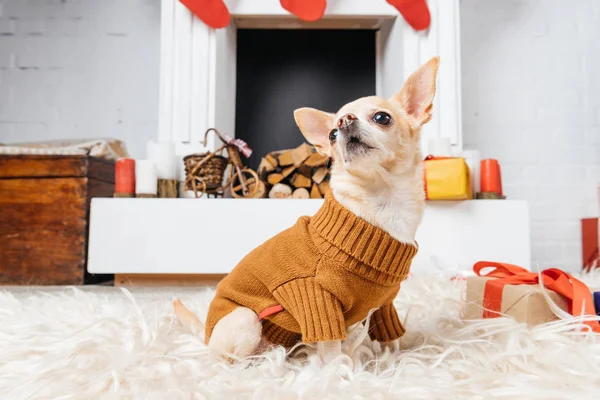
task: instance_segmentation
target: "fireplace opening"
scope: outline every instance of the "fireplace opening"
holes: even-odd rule
[[[360,97],[376,94],[376,30],[237,29],[237,62],[235,131],[237,137],[246,141],[255,152],[247,161],[250,168],[257,169],[262,157],[271,151],[294,148],[305,140],[294,122],[293,111],[301,107],[311,107],[330,112],[335,112],[346,103]]]

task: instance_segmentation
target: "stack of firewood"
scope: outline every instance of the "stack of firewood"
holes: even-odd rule
[[[314,147],[305,143],[295,149],[276,151],[268,154],[262,159],[258,169],[259,176],[269,187],[269,198],[322,198],[329,189],[329,180],[328,157],[317,152]]]

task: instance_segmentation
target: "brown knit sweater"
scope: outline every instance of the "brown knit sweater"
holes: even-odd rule
[[[378,308],[371,316],[369,333],[372,339],[383,342],[394,340],[405,332],[392,303],[400,288],[401,281],[407,276],[412,259],[417,251],[415,246],[401,243],[382,230],[357,217],[338,203],[332,196],[328,195],[321,209],[312,217],[301,217],[294,226],[273,237],[247,255],[225,279],[218,284],[216,295],[210,306],[206,326],[207,343],[215,325],[219,320],[239,306],[247,307],[258,313],[269,307],[280,304],[285,309],[263,320],[263,334],[271,343],[291,346],[300,340],[307,342],[345,339],[347,327],[366,318],[371,309]]]

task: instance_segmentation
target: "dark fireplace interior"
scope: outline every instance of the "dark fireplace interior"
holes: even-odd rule
[[[256,169],[264,155],[271,151],[298,147],[304,140],[293,119],[293,110],[302,107],[311,107],[334,113],[344,104],[357,98],[376,94],[376,39],[374,30],[313,30],[309,29],[289,30],[239,29],[237,43],[236,136],[246,141],[255,152],[247,162],[251,168]]]

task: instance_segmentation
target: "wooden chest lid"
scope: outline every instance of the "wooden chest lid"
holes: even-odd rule
[[[112,183],[114,182],[114,163],[110,161],[84,155],[0,155],[0,179],[8,178],[73,177],[86,177]]]

